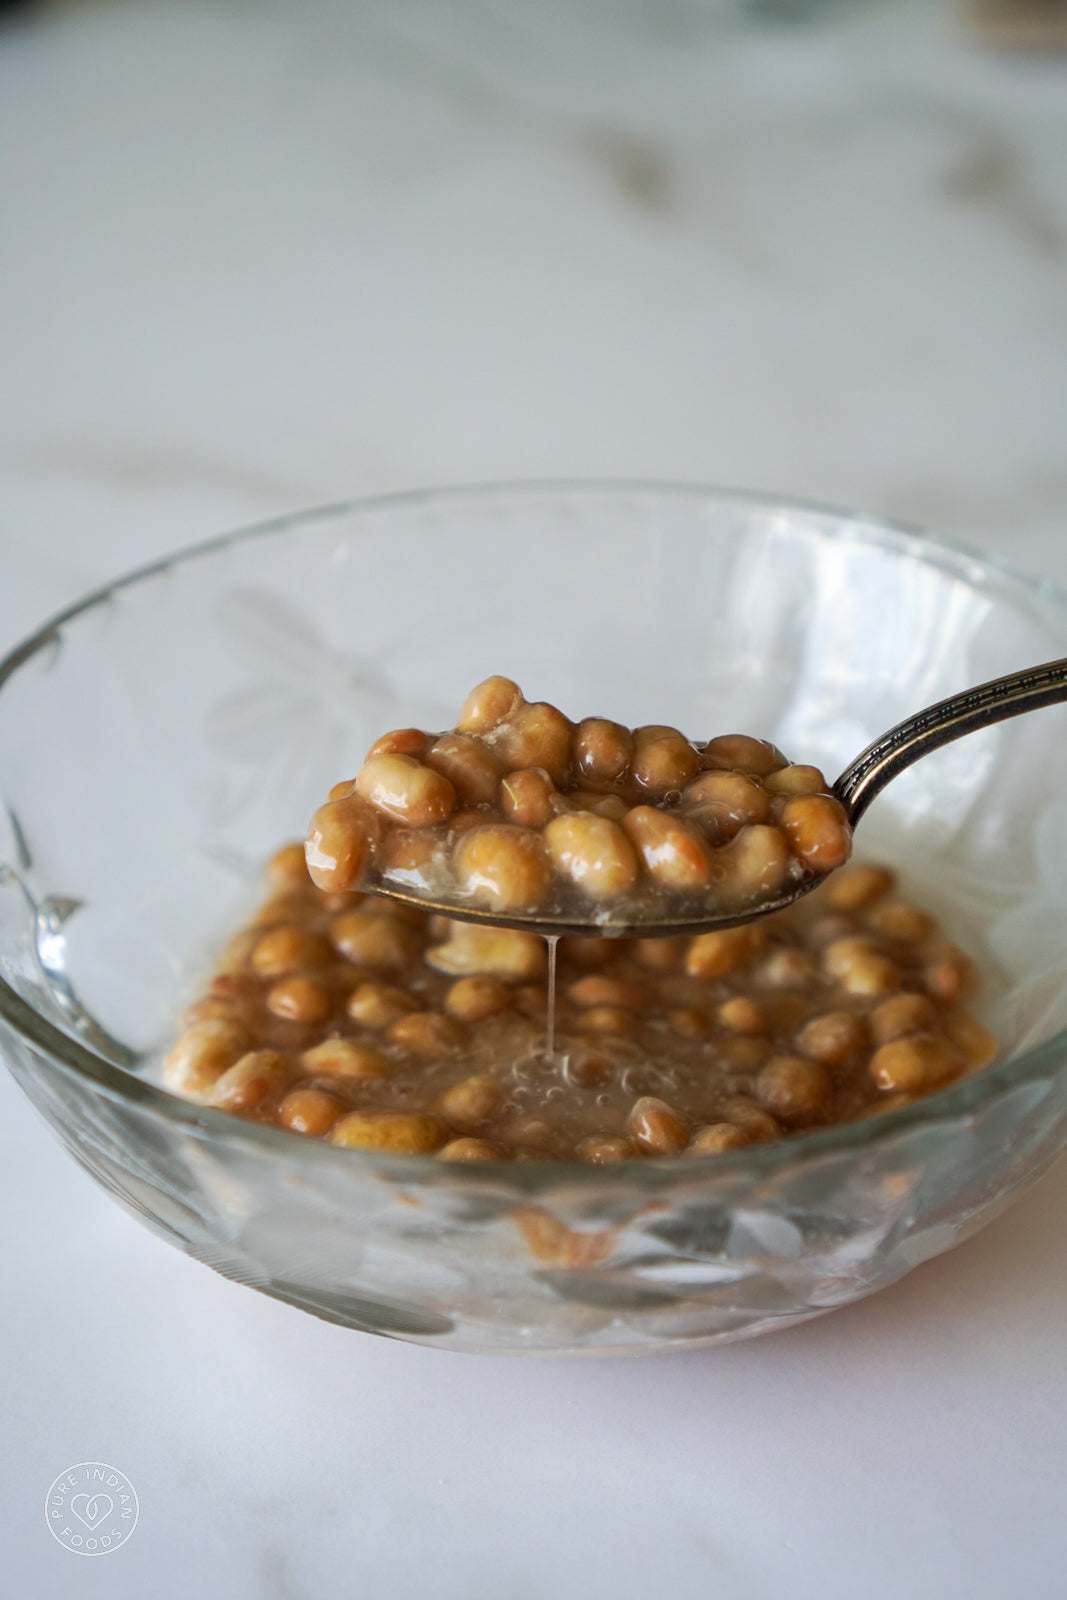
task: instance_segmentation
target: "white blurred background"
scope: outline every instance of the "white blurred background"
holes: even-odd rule
[[[263,0],[130,0],[7,11],[0,44],[0,555],[20,576],[0,597],[2,642],[67,593],[161,549],[279,509],[393,487],[542,474],[659,476],[765,488],[861,506],[923,524],[1067,578],[1067,56],[994,50],[951,0],[618,0]]]

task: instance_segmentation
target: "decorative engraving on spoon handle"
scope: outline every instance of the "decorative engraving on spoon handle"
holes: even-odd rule
[[[854,827],[870,803],[893,777],[932,751],[964,735],[1046,705],[1067,701],[1067,660],[1062,659],[981,684],[909,716],[870,745],[844,770],[834,785],[834,792],[845,807]]]

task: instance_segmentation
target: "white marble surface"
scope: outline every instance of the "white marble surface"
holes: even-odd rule
[[[921,522],[1067,582],[1067,63],[1003,60],[978,52],[934,5],[854,4],[810,29],[746,31],[726,0],[582,0],[77,5],[0,31],[0,644],[94,581],[172,545],[277,510],[369,490],[494,477],[605,473],[725,481],[851,503]],[[0,1326],[0,1562],[5,1596],[303,1600],[325,1595],[530,1600],[665,1595],[723,1600],[1045,1597],[1063,1593],[1067,1171],[1062,1164],[978,1239],[869,1301],[767,1341],[634,1363],[518,1362],[455,1357],[346,1333],[220,1280],[144,1232],[75,1169],[6,1079],[0,1085],[0,1180],[5,1306]],[[111,1461],[139,1488],[142,1520],[127,1549],[79,1560],[49,1540],[40,1509],[50,1479],[85,1458]]]

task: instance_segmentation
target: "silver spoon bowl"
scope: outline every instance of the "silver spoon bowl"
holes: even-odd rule
[[[853,830],[871,803],[895,776],[935,750],[970,733],[1042,707],[1067,701],[1067,658],[990,681],[939,702],[908,717],[872,742],[848,765],[833,785],[833,793],[843,806]],[[582,918],[531,913],[501,913],[474,906],[462,898],[436,897],[408,891],[386,880],[374,885],[375,892],[431,914],[548,936],[652,937],[683,934],[691,935],[744,924],[786,908],[826,880],[827,874],[811,874],[793,881],[785,890],[726,909],[696,900],[687,902],[684,910],[638,920]]]

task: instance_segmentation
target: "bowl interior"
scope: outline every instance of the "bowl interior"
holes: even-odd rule
[[[213,953],[257,893],[259,862],[286,837],[301,837],[310,812],[337,778],[352,776],[372,738],[393,725],[451,726],[468,687],[493,671],[516,677],[529,697],[553,700],[572,716],[600,713],[628,723],[672,722],[698,738],[734,730],[761,734],[834,777],[863,746],[908,713],[975,682],[1067,654],[1067,602],[1044,587],[877,522],[754,498],[701,491],[548,487],[415,496],[312,513],[218,541],[121,583],[48,629],[0,681],[0,975],[41,1012],[112,1060],[146,1070]],[[904,881],[993,972],[985,1009],[1008,1055],[1032,1047],[1067,1025],[1062,973],[1067,930],[1067,708],[1052,708],[967,738],[901,776],[861,823],[860,848],[902,865]]]

